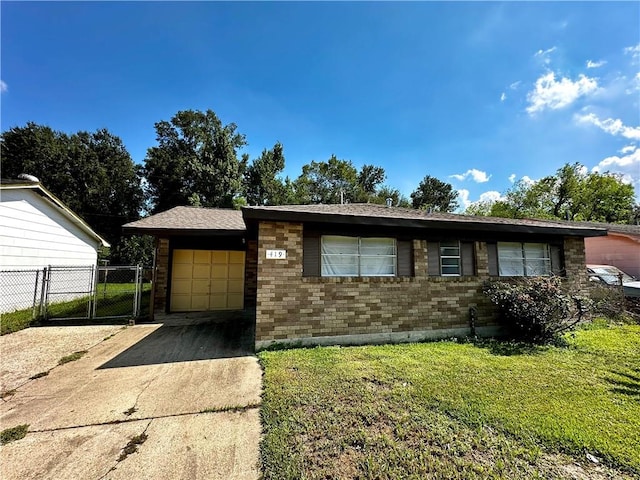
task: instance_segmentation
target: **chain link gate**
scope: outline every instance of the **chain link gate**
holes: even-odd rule
[[[88,320],[102,318],[139,318],[150,313],[150,305],[152,269],[139,266],[114,266],[110,267],[82,266],[49,266],[41,269],[0,271],[0,314],[28,319],[61,320]]]

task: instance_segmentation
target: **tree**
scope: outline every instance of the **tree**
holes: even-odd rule
[[[338,204],[344,202],[354,202],[357,194],[357,171],[351,161],[338,159],[334,154],[328,161],[324,162],[313,161],[309,164],[303,166],[302,173],[293,184],[297,203],[304,204]]]
[[[392,206],[407,208],[411,208],[411,203],[406,197],[401,194],[399,190],[389,186],[385,185],[378,187],[374,195],[369,197],[368,200],[370,203],[379,204],[386,204],[387,199],[391,199]]]
[[[410,194],[413,208],[425,209],[432,208],[436,211],[443,212],[452,212],[459,206],[457,200],[458,192],[453,189],[452,185],[441,181],[434,177],[427,175],[420,183],[416,190]]]
[[[594,221],[626,223],[633,218],[635,192],[633,186],[624,182],[621,176],[610,173],[589,172],[583,165],[576,163],[572,165],[566,164],[558,170],[555,175],[547,176],[536,182],[517,182],[504,196],[504,200],[500,200],[484,206],[467,209],[467,213],[513,218],[527,218],[558,219],[582,221]]]
[[[271,150],[264,150],[259,158],[255,159],[247,169],[244,178],[245,192],[246,200],[249,205],[275,205],[287,203],[287,188],[284,182],[277,176],[283,171],[285,164],[285,160],[282,143],[277,142]]]
[[[386,178],[385,168],[364,164],[357,176],[356,199],[357,202],[373,202],[378,195],[378,190]]]
[[[121,239],[121,225],[139,218],[143,199],[138,167],[135,165],[120,138],[103,129],[90,133],[81,131],[70,135],[30,122],[24,127],[15,127],[1,134],[2,176],[8,178],[15,178],[23,172],[38,177],[42,184],[89,224],[98,233],[116,248]]]
[[[145,160],[144,174],[148,186],[147,191],[153,212],[163,211],[178,205],[194,205],[212,207],[232,207],[236,196],[242,191],[242,177],[245,171],[248,159],[245,154],[239,161],[237,156],[238,150],[246,144],[245,136],[236,132],[237,126],[233,123],[224,125],[212,110],[202,111],[187,110],[178,112],[169,120],[155,123],[157,146],[149,148]]]

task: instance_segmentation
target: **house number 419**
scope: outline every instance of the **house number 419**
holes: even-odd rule
[[[266,252],[266,258],[269,259],[286,259],[287,257],[287,251],[285,250],[277,250],[267,249]]]

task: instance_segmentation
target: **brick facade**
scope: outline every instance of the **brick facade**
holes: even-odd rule
[[[349,277],[345,278],[317,277],[303,277],[303,225],[298,223],[262,221],[259,226],[257,307],[256,312],[256,346],[260,348],[276,342],[304,339],[303,343],[320,343],[327,337],[343,337],[336,342],[359,343],[368,341],[414,339],[470,333],[470,308],[475,307],[477,314],[476,326],[479,332],[497,332],[496,311],[482,291],[482,283],[489,278],[488,254],[485,241],[474,243],[477,275],[469,277],[436,277],[427,275],[428,253],[426,240],[413,239],[414,277]],[[587,280],[584,270],[584,242],[582,238],[567,237],[565,241],[565,256],[568,280],[584,285]],[[266,249],[287,249],[287,258],[275,260],[266,258]]]

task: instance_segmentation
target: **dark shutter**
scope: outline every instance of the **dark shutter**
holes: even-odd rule
[[[498,258],[497,243],[487,243],[487,249],[488,263],[489,275],[494,276],[499,276],[498,262]]]
[[[305,234],[303,238],[303,277],[320,277],[320,237],[317,235],[309,235]]]
[[[440,276],[440,248],[438,242],[427,242],[427,252],[428,274],[430,276]]]
[[[397,276],[413,276],[413,262],[412,241],[408,240],[397,240]]]
[[[551,268],[553,275],[564,275],[564,267],[562,259],[562,247],[559,245],[549,245],[550,252]]]
[[[474,246],[474,242],[461,242],[460,246],[461,248],[460,254],[461,256],[461,275],[467,276],[471,276],[475,275],[475,265]]]

